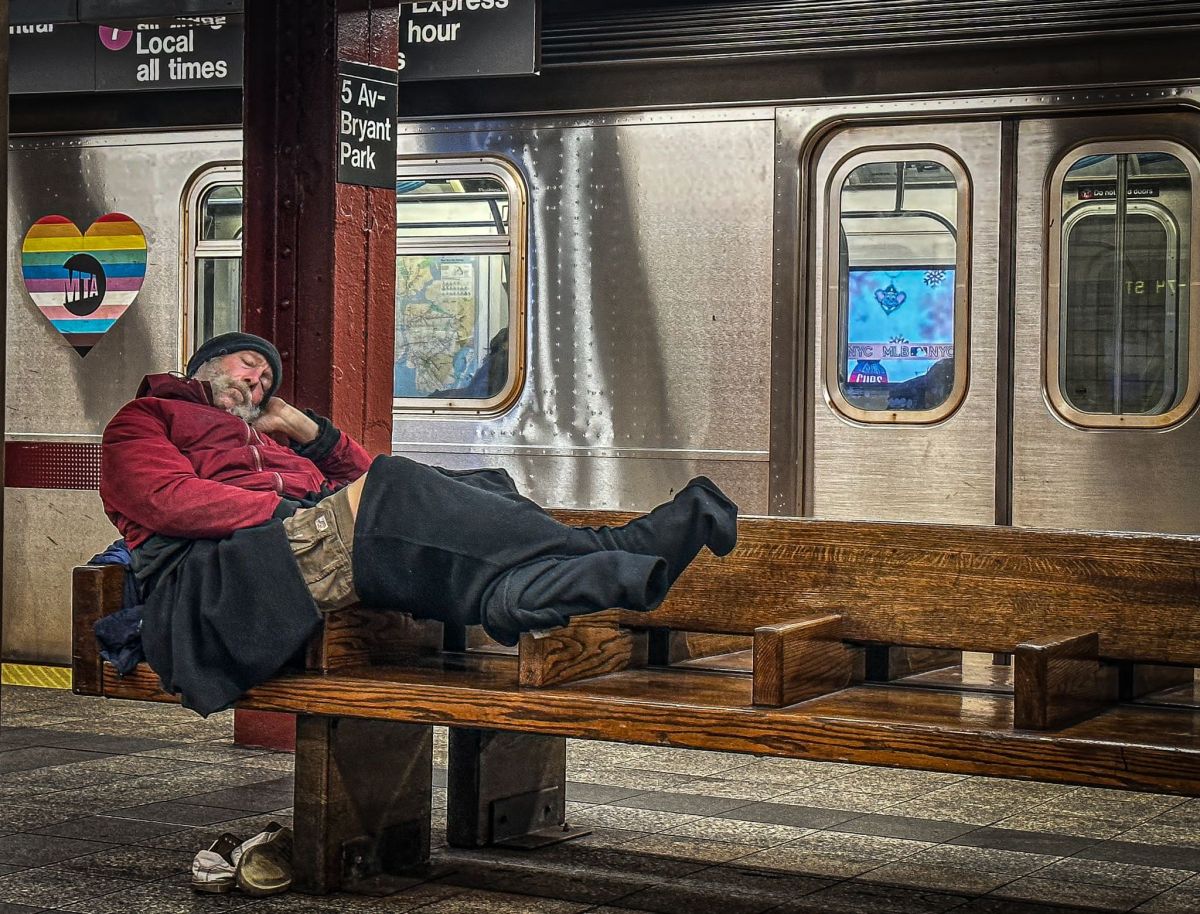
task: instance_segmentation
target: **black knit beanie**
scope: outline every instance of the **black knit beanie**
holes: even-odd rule
[[[188,361],[186,368],[186,377],[193,377],[202,365],[211,359],[246,350],[257,352],[267,360],[272,372],[272,383],[260,405],[264,404],[278,388],[282,379],[282,367],[279,352],[271,342],[263,338],[252,334],[240,332],[228,332],[209,339],[198,348]]]

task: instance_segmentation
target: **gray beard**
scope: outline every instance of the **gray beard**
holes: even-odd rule
[[[232,407],[221,407],[252,425],[262,414],[262,408],[251,403],[249,386],[236,380],[226,372],[221,371],[216,360],[209,360],[194,374],[197,379],[209,382],[214,402],[218,400],[222,394],[232,389],[238,390],[243,396],[242,402]]]

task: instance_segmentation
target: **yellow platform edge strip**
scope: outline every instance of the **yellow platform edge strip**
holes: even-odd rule
[[[4,663],[0,667],[0,684],[8,685],[70,690],[71,686],[71,668],[65,667]]]

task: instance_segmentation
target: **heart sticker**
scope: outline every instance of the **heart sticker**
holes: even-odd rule
[[[85,356],[133,302],[144,281],[147,256],[146,241],[141,226],[122,213],[109,213],[99,218],[82,235],[72,220],[60,215],[48,215],[37,220],[26,233],[22,248],[22,274],[27,291],[39,309],[81,356]]]

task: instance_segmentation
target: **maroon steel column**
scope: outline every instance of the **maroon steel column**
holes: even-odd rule
[[[337,184],[337,63],[339,59],[396,68],[398,35],[398,0],[259,0],[246,4],[244,147],[245,186],[243,327],[275,341],[284,364],[283,398],[325,414],[373,453],[390,452],[395,268],[395,190]]]
[[[243,328],[276,342],[285,368],[281,396],[299,406],[314,408],[360,441],[372,453],[390,452],[395,265],[395,193],[391,190],[336,184],[338,59],[395,68],[397,60],[398,0],[257,0],[246,4],[244,64],[244,137]],[[240,711],[235,714],[235,741],[245,744],[291,749],[295,732],[292,716]]]

